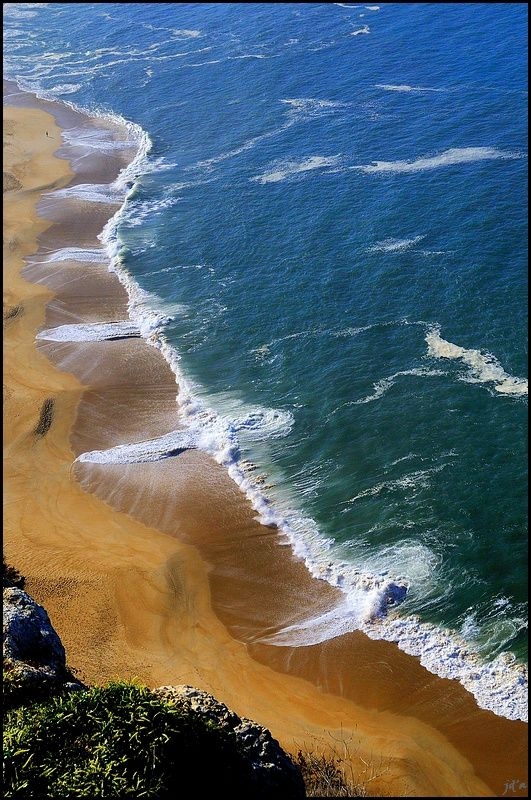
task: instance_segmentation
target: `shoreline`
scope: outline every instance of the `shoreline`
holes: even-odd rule
[[[139,432],[167,431],[171,416],[176,417],[176,380],[158,352],[141,340],[82,344],[86,362],[81,365],[73,344],[47,342],[34,346],[35,332],[70,318],[72,297],[57,284],[53,293],[17,280],[21,260],[8,273],[13,308],[34,294],[35,313],[30,321],[26,312],[8,319],[5,338],[35,366],[33,393],[43,404],[56,391],[52,424],[43,438],[30,438],[39,418],[35,399],[6,444],[10,466],[5,475],[11,531],[9,559],[28,579],[28,591],[45,606],[64,643],[70,663],[84,670],[91,681],[136,675],[151,686],[182,681],[206,689],[240,713],[266,725],[291,753],[306,739],[330,748],[330,740],[356,742],[351,767],[362,781],[363,762],[377,763],[383,772],[371,780],[371,788],[414,795],[486,796],[502,794],[506,782],[525,766],[527,726],[478,709],[471,696],[456,682],[437,678],[393,645],[353,633],[310,648],[278,648],[256,643],[257,631],[285,624],[286,609],[294,608],[295,594],[306,588],[317,606],[329,604],[335,591],[305,574],[305,567],[275,542],[276,532],[257,524],[249,504],[218,465],[199,452],[189,451],[163,465],[71,466],[75,455],[95,443],[93,420],[109,417],[119,397],[126,397],[100,440],[108,448],[111,429],[116,445]],[[115,276],[99,274],[104,316],[127,318],[126,297]],[[75,220],[68,216],[64,222],[41,229],[40,245],[51,249],[57,241],[80,247]],[[256,585],[241,580],[250,568],[266,582],[272,568],[271,552],[275,550],[274,574],[284,576],[279,598],[278,586],[269,586],[269,595],[257,598]],[[13,418],[24,393],[29,394],[16,363],[6,362],[5,382],[17,386],[11,397]],[[136,365],[111,386],[104,376],[126,356],[135,365],[142,363],[147,379],[139,384]],[[77,285],[77,313],[86,315],[95,299],[90,276],[84,289]],[[153,421],[148,396],[155,385],[164,397],[161,414]],[[36,160],[58,167],[48,141]],[[29,230],[21,257],[38,250],[33,230]],[[101,652],[89,652],[77,616]],[[47,509],[46,524],[36,533],[29,524],[42,516],[41,505]],[[61,135],[48,118],[40,118],[40,132],[45,124],[55,140]],[[74,373],[54,370],[44,353],[56,363],[73,367]],[[25,202],[37,202],[40,188],[51,188],[43,180]],[[81,485],[127,512],[114,511]],[[19,518],[18,503],[28,495],[34,496]],[[63,280],[75,273],[69,265],[61,266]],[[239,537],[236,548],[226,535],[236,529]],[[231,518],[226,520],[226,498],[232,501]],[[133,398],[135,413],[123,417]],[[84,241],[89,247],[97,220]],[[48,559],[42,567],[38,553]]]

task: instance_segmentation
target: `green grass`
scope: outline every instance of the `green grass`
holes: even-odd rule
[[[24,706],[6,712],[4,716],[4,798],[88,798],[101,797],[170,798],[216,794],[226,790],[230,797],[260,797],[259,787],[255,793],[254,778],[232,731],[223,730],[199,715],[191,715],[160,699],[146,688],[126,683],[112,683],[105,686],[71,693],[38,705]],[[197,782],[196,789],[184,790],[191,779]]]

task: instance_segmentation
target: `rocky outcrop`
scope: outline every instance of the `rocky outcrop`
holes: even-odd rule
[[[153,691],[163,700],[178,707],[187,714],[199,716],[220,730],[234,737],[239,751],[245,757],[246,769],[251,776],[250,796],[255,800],[265,800],[265,798],[306,798],[304,783],[300,772],[267,729],[248,719],[242,718],[208,693],[187,685],[161,687]]]
[[[3,589],[3,657],[4,679],[4,701],[11,705],[67,690],[83,688],[82,684],[67,670],[65,651],[60,639],[53,627],[45,610],[19,587],[11,586]]]

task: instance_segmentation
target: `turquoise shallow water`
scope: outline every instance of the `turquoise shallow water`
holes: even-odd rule
[[[133,316],[147,330],[158,329],[182,385],[191,441],[219,457],[252,500],[261,518],[284,527],[312,570],[345,589],[352,601],[348,615],[328,626],[289,633],[296,642],[313,641],[365,622],[359,601],[360,585],[396,587],[397,618],[381,633],[430,662],[429,650],[444,630],[489,665],[505,652],[527,662],[527,9],[523,4],[95,4],[6,4],[4,22],[4,76],[45,97],[61,100],[94,115],[129,120],[141,154],[129,176],[129,195],[106,240],[135,297]],[[256,464],[268,488],[249,483],[240,466],[245,459]],[[435,658],[452,670],[446,638]]]

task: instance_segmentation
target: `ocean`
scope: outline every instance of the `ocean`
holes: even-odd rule
[[[120,465],[167,461],[186,448],[204,451],[224,467],[265,525],[276,527],[313,574],[341,590],[345,601],[337,608],[270,633],[269,645],[308,646],[356,629],[396,643],[436,674],[459,679],[481,706],[514,720],[527,718],[527,4],[522,4],[172,3],[4,3],[4,79],[122,131],[121,138],[80,126],[65,130],[66,142],[86,153],[128,152],[128,164],[113,183],[78,184],[55,195],[89,205],[117,207],[100,234],[101,247],[59,248],[48,261],[105,264],[119,276],[129,295],[129,321],[76,321],[39,332],[39,340],[91,343],[139,334],[161,351],[177,377],[180,426],[159,436],[138,437],[77,455],[80,463]]]

